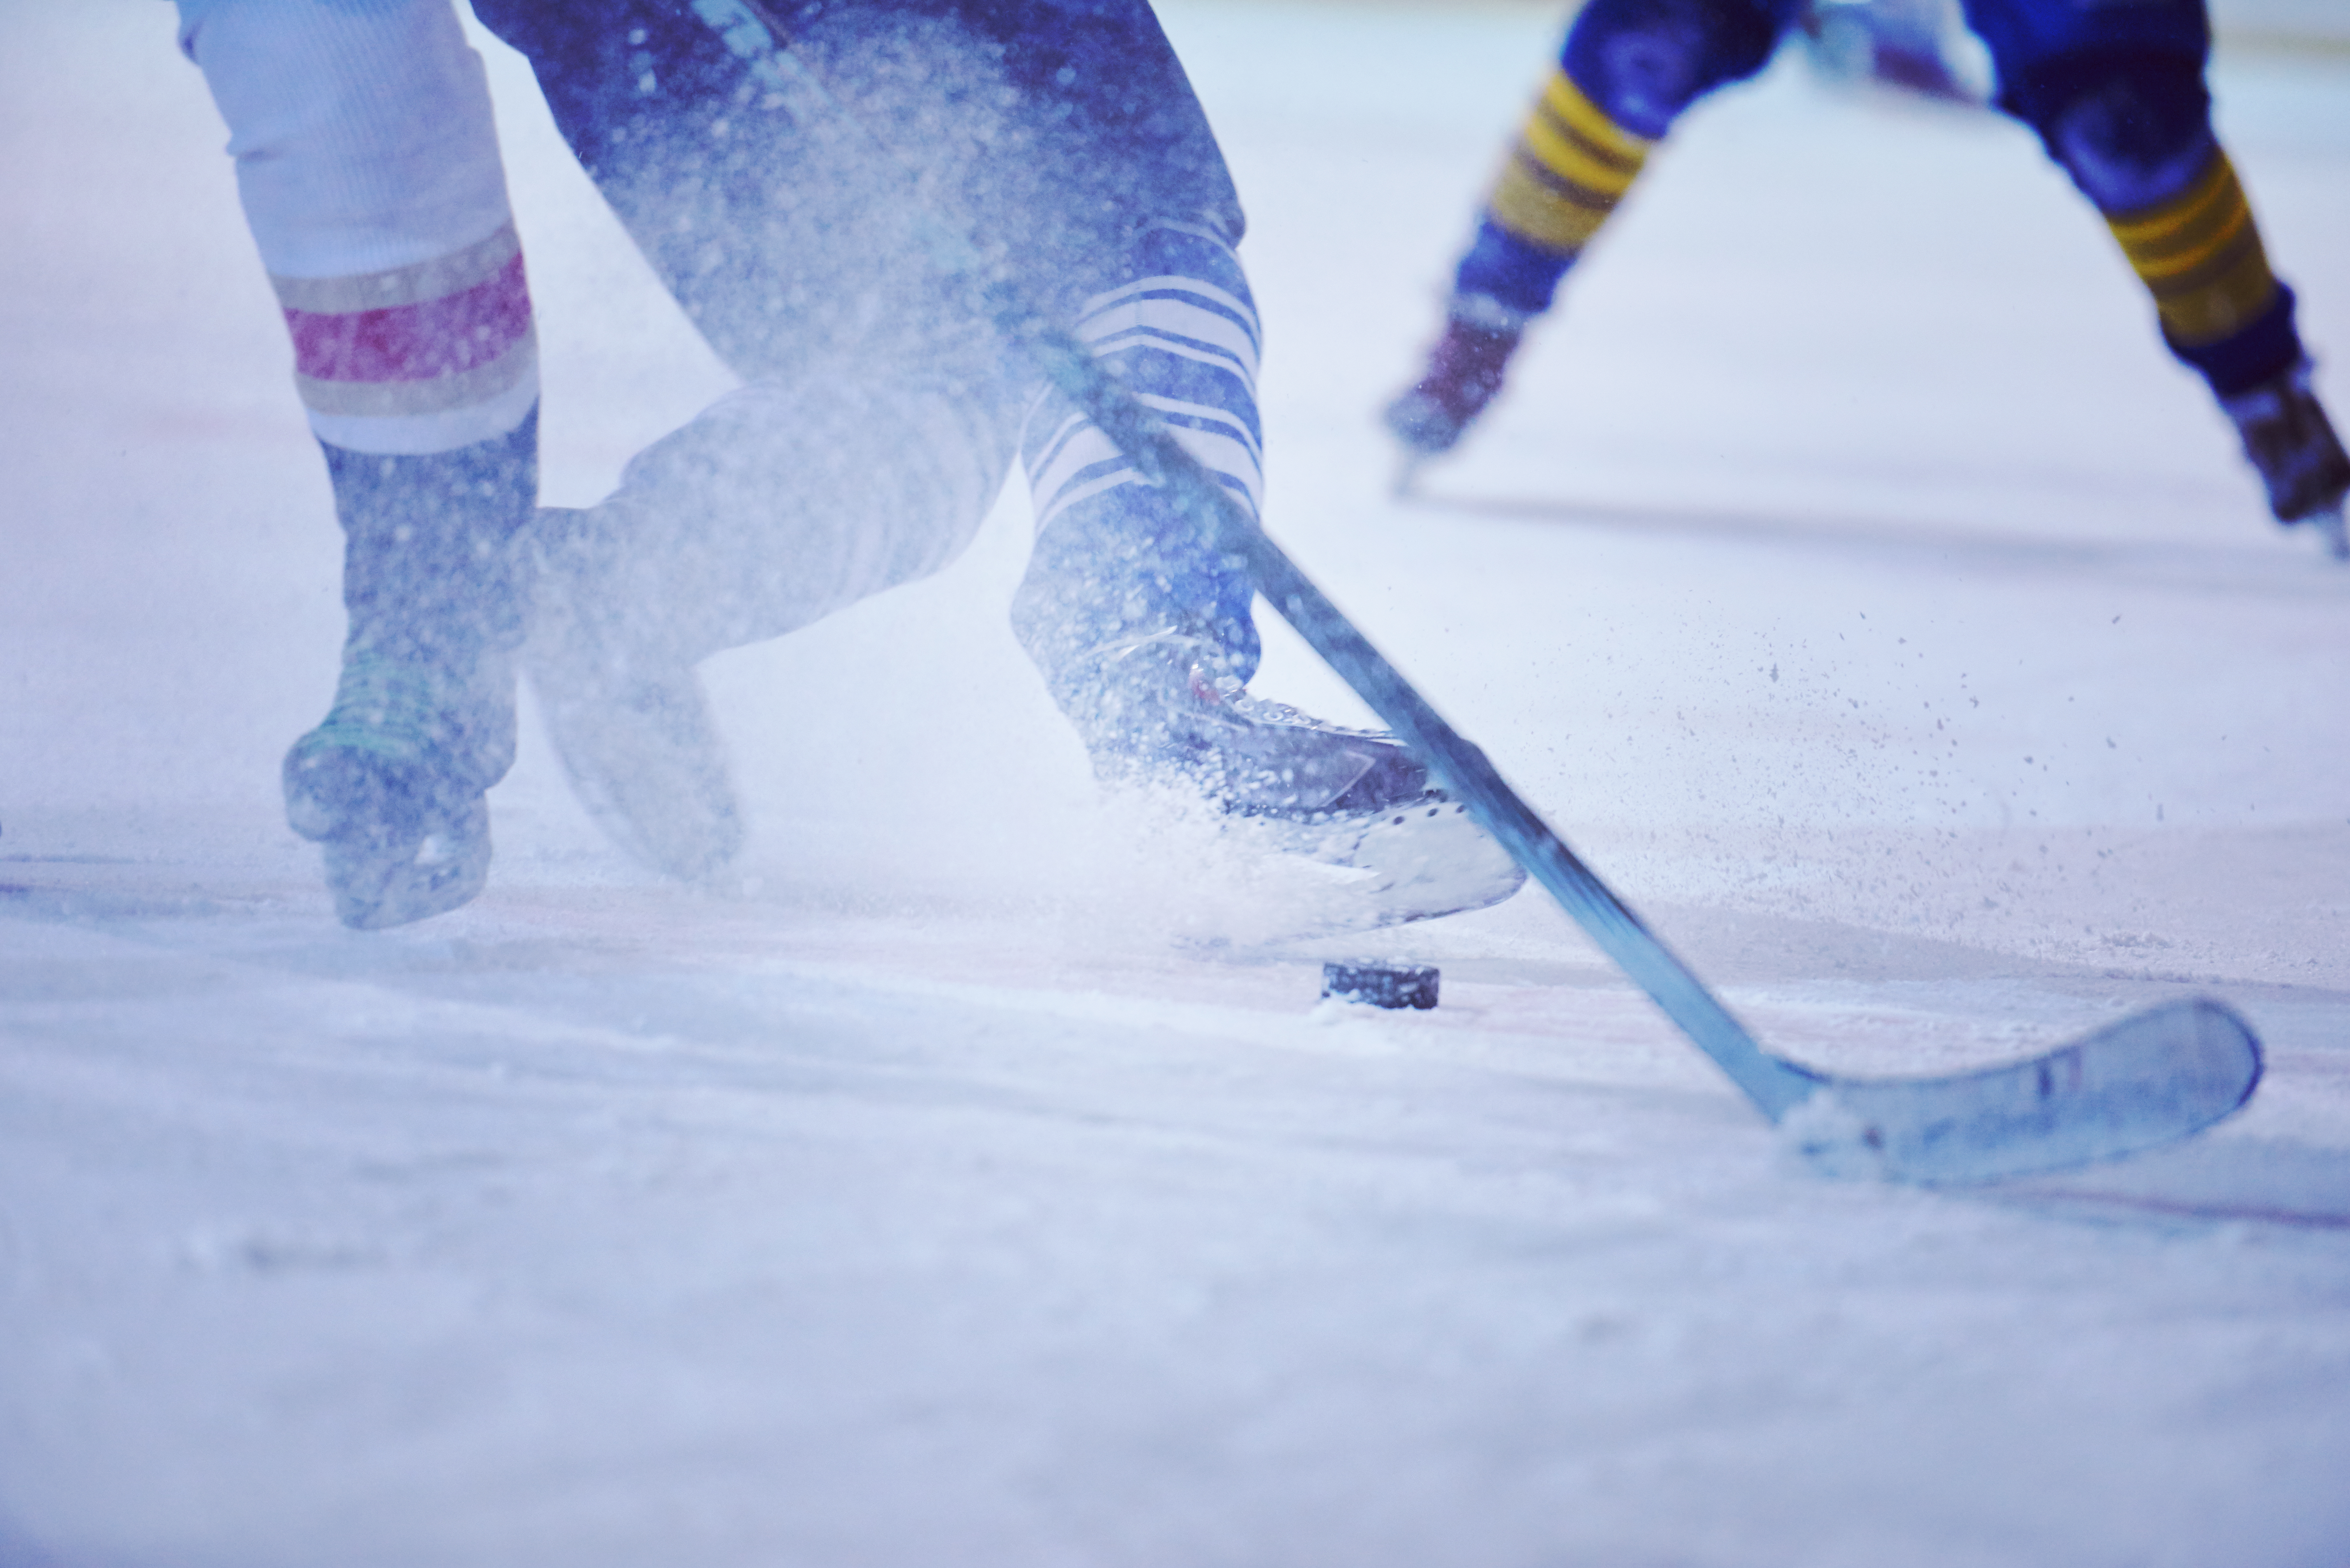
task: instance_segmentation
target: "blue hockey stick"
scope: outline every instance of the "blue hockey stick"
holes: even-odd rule
[[[2262,1072],[2259,1041],[2242,1018],[2215,1001],[2195,1000],[2153,1008],[2027,1062],[1932,1079],[1861,1080],[1829,1075],[1769,1054],[1721,1002],[1515,793],[1481,751],[1454,731],[1171,434],[1155,414],[983,256],[970,238],[927,216],[921,240],[938,271],[972,289],[978,306],[1221,550],[1245,561],[1259,592],[1444,784],[1580,927],[1820,1169],[1925,1183],[1983,1181],[2126,1155],[2178,1140],[2226,1116],[2249,1099]],[[789,36],[756,0],[691,0],[693,10],[751,70],[806,114],[856,126],[856,117],[779,41]]]

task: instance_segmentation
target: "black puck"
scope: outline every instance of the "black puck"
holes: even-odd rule
[[[1322,997],[1391,1009],[1410,1008],[1425,1010],[1438,1006],[1440,972],[1437,967],[1366,963],[1333,962],[1324,963]]]

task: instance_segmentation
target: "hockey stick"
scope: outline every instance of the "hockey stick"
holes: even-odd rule
[[[1767,1054],[1725,1006],[1510,787],[1481,751],[1454,731],[1187,451],[1147,406],[1099,365],[1074,336],[1047,318],[971,241],[924,211],[921,240],[937,269],[972,289],[978,306],[1200,529],[1215,548],[1245,560],[1258,591],[1444,784],[1579,926],[1820,1169],[1920,1182],[1976,1182],[2121,1156],[2181,1139],[2225,1116],[2248,1100],[2262,1073],[2260,1043],[2241,1018],[2218,1002],[2199,999],[2148,1010],[2034,1059],[1971,1073],[1931,1078],[1863,1081],[1825,1075]],[[887,155],[888,147],[777,40],[789,36],[756,0],[691,0],[693,11],[756,76],[806,112],[856,128]]]

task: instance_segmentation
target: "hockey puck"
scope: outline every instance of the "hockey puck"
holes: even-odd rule
[[[1323,974],[1322,997],[1391,1009],[1412,1008],[1425,1011],[1438,1006],[1440,973],[1437,967],[1361,963],[1325,962]]]

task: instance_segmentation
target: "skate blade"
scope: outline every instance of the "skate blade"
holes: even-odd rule
[[[2350,560],[2350,519],[2345,519],[2345,510],[2342,504],[2332,507],[2299,520],[2314,529],[2323,542],[2329,556],[2336,560]]]
[[[566,731],[550,716],[557,754],[576,798],[606,837],[637,863],[671,878],[692,884],[716,874],[735,857],[743,843],[743,829],[723,764],[712,767],[702,753],[681,753],[648,732],[638,746],[608,731],[590,739],[577,724]]]
[[[324,846],[326,876],[340,922],[355,930],[382,930],[452,911],[474,898],[484,888],[492,850],[485,799],[477,796],[453,816],[433,824],[420,838],[391,845],[365,841],[328,840]]]
[[[737,856],[744,836],[723,758],[696,675],[687,667],[660,679],[613,680],[598,673],[578,636],[565,639],[554,616],[543,613],[542,628],[525,649],[525,660],[548,733],[575,795],[605,836],[639,865],[689,884],[712,877]]]

